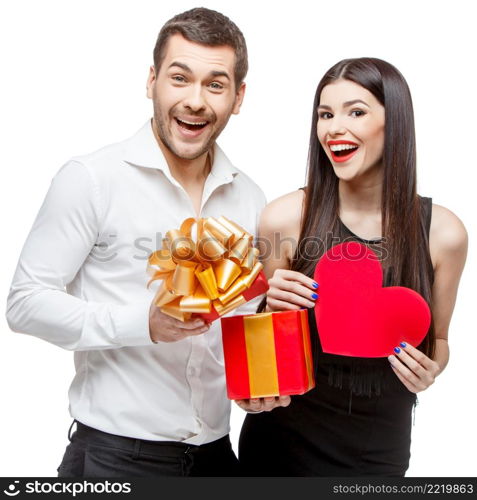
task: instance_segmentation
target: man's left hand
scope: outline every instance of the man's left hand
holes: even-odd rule
[[[285,407],[289,405],[291,401],[290,396],[279,396],[277,397],[253,398],[249,399],[237,400],[235,401],[241,408],[249,413],[259,413],[263,411],[270,411],[277,407]]]

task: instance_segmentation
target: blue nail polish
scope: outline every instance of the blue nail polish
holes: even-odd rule
[[[400,345],[401,347],[405,348],[407,344],[405,342],[401,342]]]
[[[318,294],[314,293],[310,296],[315,300],[318,298]]]
[[[394,350],[394,352],[399,353],[401,352],[401,349],[399,347],[395,347]]]
[[[315,282],[314,281],[312,285],[313,287],[313,288],[317,289],[319,286],[319,284]]]

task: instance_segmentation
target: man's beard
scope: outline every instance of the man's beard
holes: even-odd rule
[[[173,154],[179,158],[186,160],[194,160],[202,156],[212,148],[217,138],[225,126],[223,127],[210,137],[207,141],[198,151],[191,154],[186,154],[182,153],[175,148],[172,140],[169,140],[167,129],[167,124],[163,118],[163,114],[158,110],[156,104],[154,104],[154,121],[156,125],[156,132],[163,145]],[[211,124],[216,122],[216,117],[215,114],[208,119],[200,116],[210,123],[206,126],[211,126]],[[175,121],[175,119],[171,117],[170,122]]]

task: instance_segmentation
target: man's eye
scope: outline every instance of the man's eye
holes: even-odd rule
[[[351,111],[351,116],[357,117],[364,116],[366,113],[364,111],[360,110],[355,110]]]
[[[214,90],[221,90],[223,89],[223,85],[218,82],[211,82],[208,86]]]
[[[319,113],[319,119],[328,119],[332,118],[333,115],[329,112],[325,111]]]
[[[182,83],[184,83],[186,81],[184,77],[181,75],[173,75],[172,78],[175,82]]]

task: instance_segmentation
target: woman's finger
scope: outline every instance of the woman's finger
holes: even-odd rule
[[[431,370],[435,368],[436,363],[427,356],[422,352],[411,345],[404,342],[401,342],[399,346],[402,349],[407,353],[426,369]]]
[[[268,291],[267,297],[267,302],[269,298],[277,300],[294,304],[300,307],[306,307],[304,308],[314,307],[315,301],[305,298],[292,292],[289,292],[273,288]]]
[[[318,294],[316,290],[311,290],[298,282],[290,281],[278,278],[273,278],[268,282],[271,288],[293,293],[302,297],[309,300],[315,300],[318,298]]]
[[[411,384],[417,387],[419,384],[420,379],[395,356],[392,355],[387,358],[396,372],[397,372],[405,379]]]
[[[272,311],[285,311],[298,310],[302,308],[301,306],[296,304],[282,301],[275,299],[271,297],[267,297],[267,304],[268,308]]]
[[[283,269],[277,269],[275,272],[273,277],[277,276],[278,277],[288,281],[292,281],[300,283],[304,286],[311,290],[316,290],[319,288],[319,284],[312,279],[302,273],[294,271]]]
[[[419,390],[412,384],[399,373],[394,366],[395,365],[391,365],[391,367],[398,378],[403,384],[410,392],[415,393],[419,392]]]
[[[428,374],[426,368],[417,361],[412,357],[401,347],[394,348],[395,356],[411,370],[414,374],[420,378],[425,378]]]

